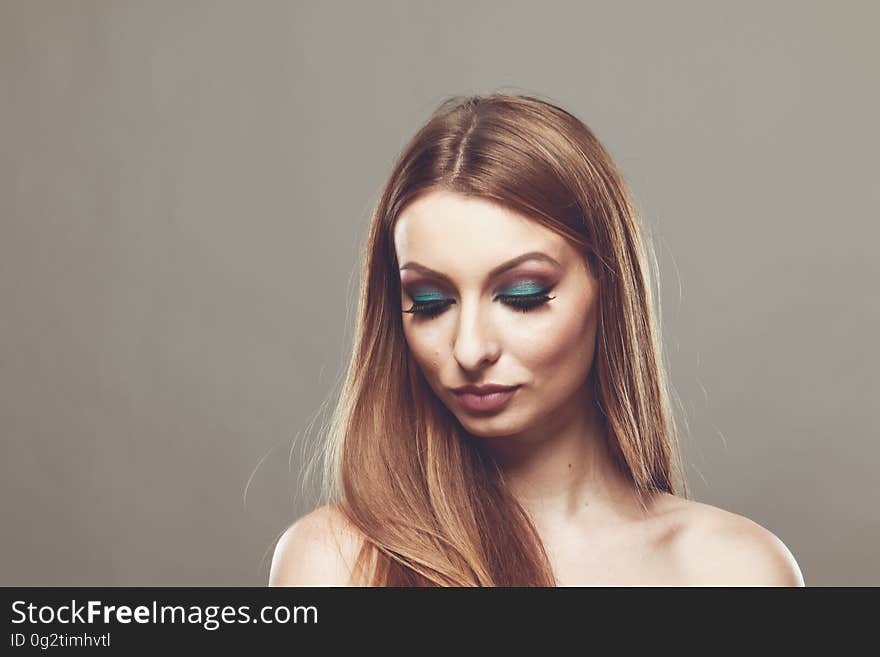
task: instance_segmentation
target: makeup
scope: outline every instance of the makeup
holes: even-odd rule
[[[548,286],[537,280],[527,278],[521,280],[517,280],[507,287],[503,288],[503,292],[496,295],[493,300],[499,300],[506,305],[521,312],[526,312],[541,305],[554,298],[546,295],[555,285]],[[411,308],[402,312],[434,317],[439,315],[446,307],[455,303],[455,299],[447,299],[440,291],[426,291],[418,290],[410,293],[414,303]]]
[[[495,412],[499,411],[509,403],[519,388],[519,386],[512,389],[482,395],[468,392],[466,393],[455,393],[455,397],[464,408],[472,412]]]

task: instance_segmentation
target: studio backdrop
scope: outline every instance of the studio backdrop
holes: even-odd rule
[[[878,251],[878,5],[873,2],[368,2],[69,2],[2,0],[0,4],[0,495],[0,585],[265,585],[275,538],[317,500],[313,479],[301,476],[314,452],[350,351],[361,250],[378,192],[404,142],[442,100],[453,95],[500,92],[534,94],[557,103],[579,116],[607,147],[632,189],[658,256],[663,341],[692,498],[747,516],[776,534],[794,553],[808,585],[880,585],[880,491],[877,419],[880,308]]]

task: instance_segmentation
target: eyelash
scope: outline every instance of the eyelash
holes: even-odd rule
[[[556,298],[547,295],[548,291],[525,295],[497,295],[506,305],[520,312],[528,312]],[[402,311],[431,318],[438,316],[455,301],[445,299],[426,302],[415,301],[410,309]]]

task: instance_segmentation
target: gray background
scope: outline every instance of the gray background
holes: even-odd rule
[[[260,585],[266,582],[274,538],[315,499],[298,479],[302,441],[320,431],[322,403],[331,404],[350,348],[359,252],[373,203],[399,149],[440,101],[452,94],[500,91],[541,94],[578,114],[609,148],[632,188],[658,249],[666,357],[678,397],[692,497],[746,515],[778,535],[797,557],[808,585],[880,585],[876,410],[878,355],[877,229],[878,2],[476,2],[0,2],[0,410],[2,495],[0,585]]]

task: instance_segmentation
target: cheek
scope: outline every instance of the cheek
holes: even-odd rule
[[[421,327],[417,330],[408,329],[405,324],[404,333],[410,353],[428,379],[434,378],[435,373],[439,371],[441,364],[441,338],[438,332],[432,330],[427,327]]]
[[[568,312],[557,312],[546,325],[534,327],[529,336],[520,336],[519,360],[531,370],[537,381],[548,383],[568,381],[573,378],[579,380],[587,375],[592,364],[595,349],[596,309],[594,304],[586,307],[575,308]]]

